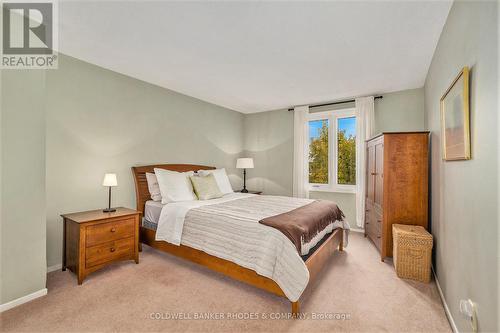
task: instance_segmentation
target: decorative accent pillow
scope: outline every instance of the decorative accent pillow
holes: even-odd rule
[[[216,179],[213,174],[209,174],[205,176],[191,176],[190,179],[194,189],[194,191],[197,196],[199,200],[207,200],[212,199],[219,198],[223,196],[223,194],[220,190],[216,181]]]
[[[161,201],[162,199],[160,189],[156,175],[153,173],[146,173],[146,176],[148,187],[149,192],[152,200],[155,201]]]
[[[183,173],[157,168],[154,169],[158,182],[162,198],[162,204],[166,204],[170,202],[187,201],[197,200],[197,198],[193,191],[192,185],[189,179],[190,176],[194,175],[193,171]]]
[[[200,170],[199,169],[198,174],[202,176],[206,176],[210,174],[213,174],[220,190],[223,194],[227,194],[232,193],[234,192],[230,183],[228,176],[227,176],[225,168],[221,168],[223,169],[207,170]]]

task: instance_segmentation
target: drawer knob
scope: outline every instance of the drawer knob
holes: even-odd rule
[[[378,239],[382,238],[380,237],[382,236],[377,236]]]
[[[110,230],[110,232],[115,232],[116,230],[115,226],[114,228],[113,226]]]
[[[110,248],[110,252],[115,252],[115,248],[111,247],[113,248]]]
[[[381,220],[377,220],[377,222],[381,223],[382,221]]]
[[[368,223],[370,222],[365,222],[366,225],[370,224]]]

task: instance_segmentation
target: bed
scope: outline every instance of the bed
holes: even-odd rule
[[[201,240],[194,237],[198,232],[187,223],[183,241],[176,245],[159,239],[158,220],[164,221],[161,216],[164,211],[162,203],[151,201],[146,178],[146,172],[154,172],[154,167],[179,172],[216,169],[214,167],[186,164],[162,164],[136,167],[132,167],[135,181],[137,209],[144,216],[144,221],[140,228],[140,242],[159,250],[185,259],[196,263],[237,280],[286,298],[290,300],[292,313],[295,317],[299,311],[299,300],[305,289],[309,288],[314,282],[330,257],[337,249],[342,252],[344,243],[343,228],[337,228],[328,233],[308,250],[307,254],[298,253],[292,249],[293,245],[288,241],[283,241],[283,252],[289,251],[283,263],[276,263],[276,267],[264,264],[254,267],[251,262],[235,260],[219,253],[206,248],[199,244]],[[227,210],[237,204],[239,209],[243,202],[248,204],[247,211],[254,205],[262,204],[265,200],[257,196],[241,198],[236,194],[220,200],[220,204],[210,203],[213,211],[217,207],[222,207]],[[201,225],[210,217],[206,211],[193,209],[191,215],[198,216],[197,224]],[[260,225],[258,230],[262,231],[264,227],[273,238],[272,242],[279,241],[285,237],[272,228]],[[284,281],[291,276],[296,276],[299,281],[294,288],[287,288],[292,283]],[[258,249],[269,243],[256,243],[252,245]],[[280,197],[274,197],[267,200],[274,200],[279,204]],[[210,223],[215,227],[214,218]],[[235,215],[231,211],[225,215]],[[245,209],[241,208],[242,215]]]

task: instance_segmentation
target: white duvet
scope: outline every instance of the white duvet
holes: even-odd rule
[[[307,285],[309,278],[309,272],[304,262],[291,241],[277,229],[260,224],[261,219],[287,212],[310,203],[315,200],[275,196],[262,196],[240,193],[230,193],[219,199],[179,202],[166,204],[162,209],[158,223],[156,234],[156,240],[166,241],[176,245],[182,244],[235,263],[241,266],[255,271],[259,274],[272,279],[279,285],[289,300],[297,301]],[[316,236],[310,244],[303,244],[303,248],[307,251],[328,232],[338,227],[348,230],[349,226],[346,222],[332,221],[332,225]]]

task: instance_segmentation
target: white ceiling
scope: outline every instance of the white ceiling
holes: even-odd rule
[[[101,2],[69,1],[60,3],[59,12],[60,21],[59,44],[61,52],[97,65],[188,95],[242,112],[249,113],[277,109],[297,105],[329,101],[350,97],[422,87],[433,53],[451,5],[452,1],[367,1],[333,2],[172,2],[117,1]]]

